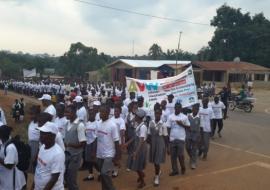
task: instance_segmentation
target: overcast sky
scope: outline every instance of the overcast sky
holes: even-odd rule
[[[135,54],[146,54],[150,46],[154,43],[158,43],[164,51],[177,47],[179,31],[183,31],[181,42],[181,49],[195,53],[210,40],[214,31],[214,27],[176,22],[165,21],[116,11],[88,5],[71,0],[0,0],[0,50],[9,50],[15,52],[20,51],[32,53],[47,53],[57,55],[61,55],[68,50],[71,43],[80,42],[88,46],[96,47],[101,52],[113,55],[132,55],[132,42],[134,39],[134,46]],[[236,8],[242,8],[243,12],[249,11],[252,14],[263,12],[268,19],[270,18],[270,5],[269,0],[232,0],[228,1],[214,0],[136,0],[84,0],[86,1],[158,16],[167,17],[208,24],[216,13],[216,9],[226,2],[227,4]]]

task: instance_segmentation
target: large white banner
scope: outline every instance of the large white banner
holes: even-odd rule
[[[172,94],[174,95],[174,100],[180,102],[182,105],[182,107],[188,107],[198,102],[197,91],[193,71],[191,66],[188,68],[179,75],[167,78],[152,80],[142,80],[131,78],[126,77],[127,91],[136,93],[140,96],[144,96],[144,102],[146,107],[153,108],[154,104],[163,100],[167,98],[167,95]]]
[[[35,77],[36,77],[37,73],[36,75],[36,68],[35,68],[31,70],[23,69],[23,74],[24,78]]]

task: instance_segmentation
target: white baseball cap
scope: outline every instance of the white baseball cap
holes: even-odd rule
[[[76,96],[73,100],[73,101],[78,103],[83,102],[83,98],[80,96]]]
[[[38,99],[41,100],[50,100],[51,102],[51,96],[48,94],[43,94],[41,98]]]
[[[58,129],[55,123],[51,122],[46,122],[42,127],[38,128],[37,129],[43,132],[55,134],[55,136],[58,132]]]
[[[93,105],[100,106],[101,104],[101,102],[99,101],[95,101],[94,100]]]

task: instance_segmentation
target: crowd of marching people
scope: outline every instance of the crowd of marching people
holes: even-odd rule
[[[144,97],[132,92],[126,95],[123,86],[116,86],[103,83],[93,84],[80,84],[68,85],[59,83],[52,84],[14,81],[9,83],[10,88],[17,92],[36,97],[42,102],[42,106],[32,105],[29,111],[31,121],[28,126],[28,139],[29,151],[26,146],[20,146],[19,139],[11,138],[11,129],[6,123],[3,110],[0,109],[0,138],[1,142],[0,157],[0,172],[6,175],[0,175],[0,189],[21,189],[25,188],[28,173],[33,173],[34,177],[31,189],[39,190],[48,189],[61,190],[65,187],[71,190],[79,189],[77,175],[83,161],[85,166],[88,170],[88,175],[82,180],[89,181],[96,179],[100,181],[103,190],[115,190],[112,178],[118,177],[120,166],[128,171],[134,171],[137,175],[138,188],[142,188],[146,185],[144,169],[149,161],[154,167],[153,182],[154,186],[159,186],[161,174],[161,166],[166,160],[166,155],[170,155],[171,169],[169,176],[184,175],[186,171],[186,159],[184,155],[185,149],[189,157],[189,167],[194,170],[198,165],[198,159],[207,160],[209,149],[210,138],[215,138],[217,128],[218,137],[222,137],[223,119],[227,117],[226,113],[228,98],[228,92],[225,87],[220,93],[221,100],[217,95],[211,103],[208,96],[202,96],[198,103],[187,109],[182,107],[181,103],[174,100],[174,95],[170,94],[162,101],[155,104],[152,111],[144,106]],[[25,158],[19,158],[20,152],[24,152]],[[125,166],[120,164],[125,162]]]

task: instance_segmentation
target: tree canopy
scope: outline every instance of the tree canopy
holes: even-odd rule
[[[217,9],[217,13],[211,21],[211,25],[215,27],[216,29],[208,47],[203,47],[198,53],[198,59],[203,60],[219,60],[232,61],[236,57],[240,57],[241,60],[246,61],[265,66],[270,66],[270,21],[266,19],[262,12],[253,16],[250,16],[250,13],[242,13],[240,8],[236,9],[225,4]]]

